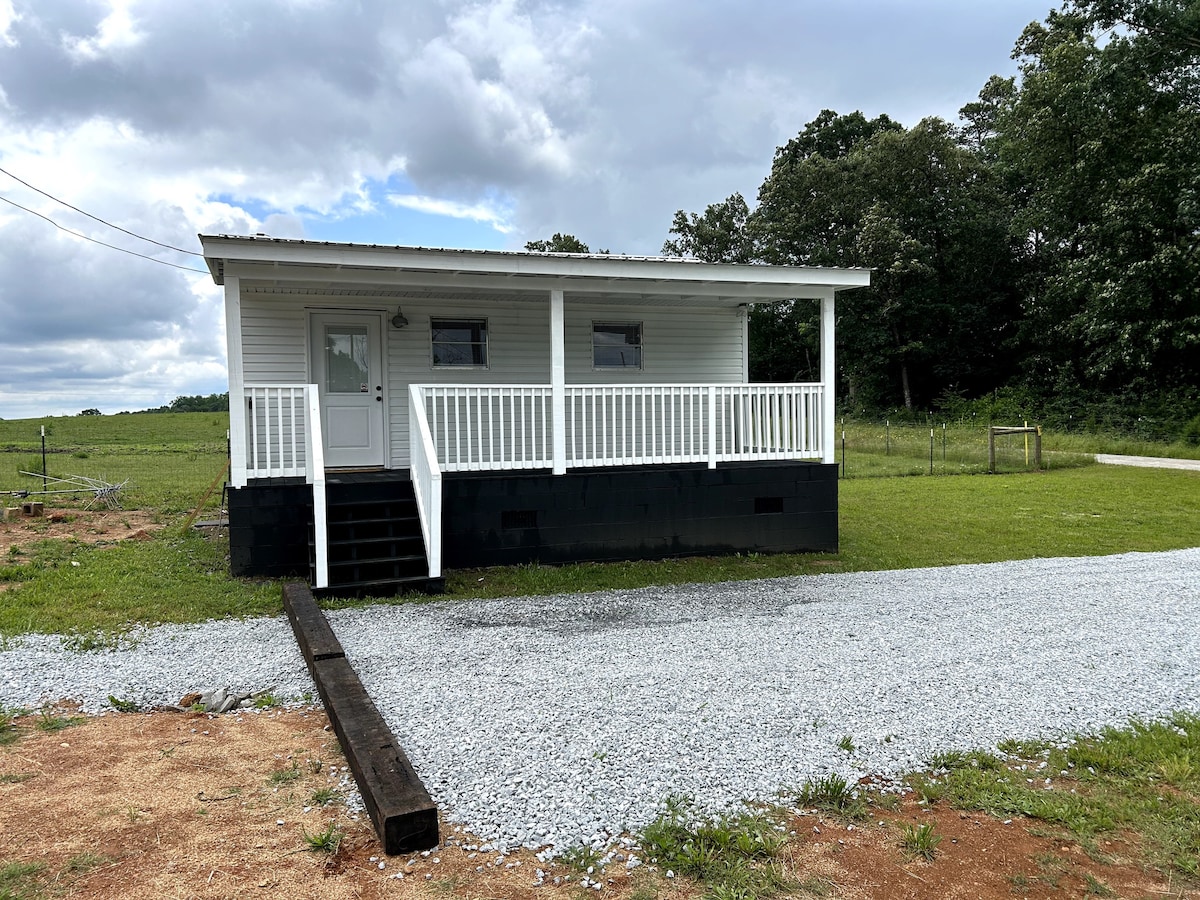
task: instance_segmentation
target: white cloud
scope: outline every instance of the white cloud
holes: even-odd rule
[[[94,33],[87,37],[63,34],[62,41],[69,55],[77,62],[92,62],[136,47],[146,35],[139,30],[132,14],[135,0],[110,0],[109,12],[99,23]]]
[[[509,212],[495,209],[487,204],[466,204],[454,201],[425,196],[408,194],[389,194],[387,198],[392,205],[401,207],[427,214],[469,220],[489,224],[497,231],[504,234],[512,233],[513,227],[507,222]]]
[[[16,39],[10,34],[11,27],[16,22],[18,17],[13,6],[12,0],[0,0],[0,46],[16,47],[17,43]]]
[[[708,2],[683,6],[666,0],[273,0],[171,3],[130,0],[0,0],[0,165],[53,194],[128,229],[180,247],[197,249],[196,233],[320,234],[331,239],[390,240],[404,209],[439,217],[437,224],[511,247],[561,231],[621,252],[657,252],[676,209],[699,210],[737,190],[752,200],[776,149],[823,108],[889,113],[910,123],[929,113],[953,116],[992,73],[1011,70],[1007,52],[1027,21],[1045,15],[1045,0],[912,0],[848,0],[840,4]],[[14,404],[67,396],[66,410],[160,405],[179,393],[209,393],[222,362],[220,291],[205,275],[190,275],[67,238],[35,218],[0,208],[0,416],[12,416]],[[0,177],[0,193],[88,234],[171,262],[204,267],[201,259],[142,245]]]

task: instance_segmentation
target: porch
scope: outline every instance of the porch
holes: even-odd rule
[[[437,583],[444,565],[484,564],[472,549],[490,546],[488,560],[577,559],[837,547],[833,420],[835,301],[838,292],[870,284],[866,270],[712,263],[691,259],[430,249],[210,235],[200,237],[214,282],[224,286],[231,402],[231,486],[247,522],[237,554],[252,556],[303,494],[315,587],[342,590],[345,572],[380,572]],[[753,304],[814,301],[819,311],[818,367],[811,384],[750,384],[749,319]],[[348,470],[394,473],[392,496],[374,498],[376,516],[340,482]],[[344,522],[385,518],[380,534],[365,538]],[[422,548],[421,576],[401,574],[414,566],[411,544]],[[268,513],[272,486],[284,491],[279,514]],[[280,574],[267,560],[243,573]]]
[[[836,548],[836,485],[818,465],[830,448],[822,438],[825,396],[822,384],[723,384],[564,385],[558,405],[552,385],[410,385],[407,400],[410,467],[369,476],[325,468],[318,385],[246,385],[241,415],[231,416],[232,480],[235,487],[305,486],[304,506],[311,523],[311,577],[316,589],[339,585],[338,571],[353,567],[356,582],[387,580],[361,574],[389,568],[396,579],[439,581],[445,559],[455,566],[576,558],[620,558],[745,550],[730,534],[765,551]],[[353,514],[365,523],[347,539],[345,525],[346,483],[411,483],[412,516],[400,497],[377,489],[375,503],[399,510],[392,525],[363,510]],[[375,566],[364,554],[371,543],[388,552]],[[423,573],[414,573],[413,542],[424,551]],[[412,533],[402,533],[402,519],[411,521]]]

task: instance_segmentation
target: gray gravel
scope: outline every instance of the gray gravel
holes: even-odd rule
[[[992,746],[1005,737],[1060,736],[1182,709],[1200,712],[1200,548],[1173,552],[821,576],[533,598],[373,607],[328,614],[348,655],[433,795],[452,818],[498,846],[608,844],[610,836],[646,824],[670,793],[690,793],[704,809],[724,808],[832,773],[898,776],[942,750]],[[0,704],[34,706],[45,698],[71,697],[100,710],[109,694],[145,704],[172,702],[188,691],[219,685],[296,697],[313,689],[283,618],[146,629],[127,649],[76,654],[51,635],[10,640],[0,652]],[[849,753],[837,746],[847,735],[855,748]]]

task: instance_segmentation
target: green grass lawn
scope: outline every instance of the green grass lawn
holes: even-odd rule
[[[127,541],[110,547],[92,547],[65,540],[44,540],[28,550],[0,558],[0,587],[8,586],[0,595],[0,636],[28,632],[97,635],[96,641],[115,639],[134,625],[167,622],[195,622],[213,618],[281,613],[280,589],[277,584],[230,578],[225,543],[211,540],[197,532],[182,533],[174,526],[145,541]]]
[[[1056,556],[1094,555],[1200,546],[1200,473],[1087,465],[989,476],[885,478],[849,478],[840,482],[840,553],[831,554],[746,555],[659,561],[551,566],[533,565],[447,572],[447,599],[559,593],[686,582],[704,582],[827,572],[890,569]],[[184,413],[47,419],[51,474],[85,474],[128,483],[125,506],[153,509],[168,526],[152,540],[101,548],[52,539],[0,558],[0,636],[28,632],[115,634],[137,623],[200,621],[212,617],[280,612],[278,586],[230,578],[227,573],[227,544],[193,533],[181,534],[178,525],[216,478],[218,485],[207,505],[219,503],[227,418],[217,413]],[[16,474],[40,445],[38,420],[0,422],[0,491],[38,488],[40,481]],[[72,501],[54,496],[50,504],[70,508]]]
[[[125,448],[143,451],[196,449],[201,446],[224,453],[229,413],[178,413],[48,417],[42,419],[0,420],[0,451],[41,451],[40,428],[45,426],[47,449],[51,452],[69,452],[110,448]]]

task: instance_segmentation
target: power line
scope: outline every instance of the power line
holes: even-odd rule
[[[23,206],[1,195],[0,200],[26,212],[43,219],[58,229],[72,235],[114,250],[157,263],[185,271],[209,275],[208,270],[201,269],[179,265],[110,244],[65,227],[47,216],[36,211]]]
[[[48,193],[16,176],[1,167],[0,172],[32,190],[66,207],[106,226],[114,229],[140,240],[145,241],[170,250],[199,257],[203,256],[203,254],[157,241],[140,235],[102,219]]]

